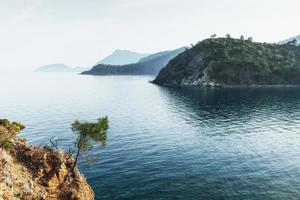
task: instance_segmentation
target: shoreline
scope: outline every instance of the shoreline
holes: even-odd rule
[[[156,83],[153,81],[148,81],[151,83],[159,86],[173,88],[210,88],[214,89],[218,88],[222,89],[223,87],[224,89],[231,88],[247,88],[251,89],[258,88],[300,88],[300,83],[299,85],[293,84],[283,84],[265,85],[259,85],[255,84],[251,85],[222,85],[218,84],[214,85],[189,85],[171,84],[162,84]]]

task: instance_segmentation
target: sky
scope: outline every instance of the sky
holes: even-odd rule
[[[254,41],[265,42],[277,42],[300,34],[299,20],[300,16],[300,0],[160,0],[0,0],[0,72],[10,71],[17,72],[31,71],[42,65],[57,63],[62,63],[72,66],[90,67],[116,49],[126,49],[143,53],[151,53],[169,49],[173,49],[197,43],[213,34],[224,36],[228,33],[235,37],[242,35],[246,37],[252,36]]]

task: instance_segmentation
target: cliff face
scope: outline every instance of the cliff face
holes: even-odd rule
[[[30,200],[32,199],[57,200],[55,199],[64,200],[74,199],[79,200],[90,200],[94,199],[94,192],[83,177],[78,170],[74,173],[69,171],[74,162],[70,155],[63,152],[54,150],[50,148],[39,148],[27,144],[24,139],[18,138],[15,134],[21,129],[11,128],[13,124],[7,121],[0,120],[0,199],[8,200],[15,199]]]
[[[171,86],[219,86],[262,85],[300,85],[300,47],[295,45],[287,44],[280,45],[276,44],[259,43],[255,43],[251,41],[245,40],[226,38],[218,38],[216,39],[208,39],[201,42],[172,59],[166,67],[161,70],[159,74],[153,82],[160,85]]]

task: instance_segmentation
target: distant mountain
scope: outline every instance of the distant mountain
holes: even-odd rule
[[[154,59],[165,56],[167,57],[171,55],[171,58],[173,54],[176,54],[176,56],[178,51],[181,52],[179,51],[184,50],[184,48],[180,48],[180,49],[165,51],[152,54],[139,60],[139,63],[147,62]]]
[[[297,44],[300,44],[300,35],[293,37],[279,42],[279,44],[282,44],[295,40],[297,41]]]
[[[158,74],[161,69],[167,65],[169,61],[182,52],[187,48],[183,47],[182,48],[176,49],[174,50],[161,52],[153,54],[141,59],[139,62],[133,64],[123,65],[109,65],[99,64],[95,66],[90,70],[88,71],[82,72],[82,74],[95,75],[154,75]]]
[[[166,67],[161,70],[159,74],[153,82],[159,85],[177,87],[219,86],[221,87],[232,86],[291,85],[300,85],[300,46],[289,44],[279,44],[257,43],[250,40],[227,38],[210,38],[202,41],[191,48],[180,54],[170,61]]]
[[[96,65],[99,64],[117,65],[121,65],[130,64],[138,62],[141,58],[148,56],[150,54],[142,53],[138,53],[127,50],[116,50],[110,55],[106,57],[97,63]]]
[[[64,64],[50,64],[48,65],[41,66],[36,70],[34,71],[39,72],[81,72],[89,69],[87,68],[76,67],[74,68],[70,67]]]

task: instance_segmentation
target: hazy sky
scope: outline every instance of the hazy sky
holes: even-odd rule
[[[234,36],[253,36],[255,41],[276,42],[283,39],[300,34],[299,20],[300,16],[300,0],[295,0],[0,0],[0,71],[7,70],[32,70],[41,65],[55,63],[63,63],[73,66],[91,66],[99,60],[116,49],[127,49],[139,52],[154,52],[168,49],[172,49],[191,44],[206,38],[215,33],[223,37],[227,32]]]

